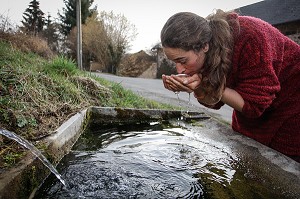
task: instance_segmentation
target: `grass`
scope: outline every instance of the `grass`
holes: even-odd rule
[[[28,140],[33,142],[41,139],[49,135],[65,121],[79,111],[91,106],[134,108],[159,109],[178,109],[169,105],[163,104],[137,96],[132,91],[124,89],[120,84],[115,83],[93,76],[88,73],[78,70],[73,60],[58,56],[48,60],[32,53],[25,53],[13,48],[7,43],[0,41],[0,128],[6,129],[12,131]],[[15,164],[22,156],[24,149],[0,135],[0,169]]]

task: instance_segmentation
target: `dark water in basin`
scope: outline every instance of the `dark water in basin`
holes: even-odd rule
[[[198,137],[197,133],[182,127],[176,127],[169,124],[155,123],[147,125],[113,127],[91,132],[86,132],[82,135],[69,154],[65,156],[59,165],[58,169],[69,186],[64,188],[53,176],[49,176],[34,198],[270,198],[279,196],[270,192],[268,188],[253,189],[252,185],[260,184],[256,177],[243,168],[237,157],[232,156],[229,148],[218,144],[209,139]]]

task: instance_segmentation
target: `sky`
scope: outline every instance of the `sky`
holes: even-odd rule
[[[156,44],[160,42],[160,31],[167,20],[170,17],[175,13],[184,11],[193,12],[203,17],[205,17],[210,14],[216,9],[220,9],[227,11],[258,2],[263,0],[94,0],[93,7],[97,5],[98,12],[104,11],[108,12],[113,11],[114,14],[121,14],[125,16],[131,24],[135,26],[138,34],[135,40],[131,42],[131,48],[130,53],[134,53],[143,50],[149,50]],[[0,9],[0,14],[9,19],[13,23],[19,25],[25,10],[28,6],[31,0],[0,0],[1,4]],[[50,14],[54,18],[58,17],[57,12],[61,13],[64,6],[63,0],[39,0],[40,4],[40,8],[46,15]]]

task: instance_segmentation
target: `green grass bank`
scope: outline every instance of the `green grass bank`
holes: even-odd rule
[[[33,143],[52,134],[63,122],[78,112],[92,106],[111,107],[134,108],[159,109],[168,109],[173,110],[178,108],[163,104],[140,97],[129,90],[124,89],[121,85],[96,77],[87,72],[78,70],[75,62],[67,58],[58,56],[47,59],[33,53],[24,53],[17,49],[12,47],[9,43],[0,41],[0,128],[12,131]],[[0,169],[3,170],[16,164],[22,157],[24,153],[24,149],[18,144],[0,135]],[[39,149],[43,146],[37,146]]]

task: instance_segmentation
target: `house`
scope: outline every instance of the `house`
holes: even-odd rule
[[[245,6],[235,9],[240,15],[244,15],[256,17],[261,19],[271,24],[278,29],[284,34],[299,44],[300,44],[300,0],[265,0],[256,3]]]

